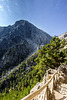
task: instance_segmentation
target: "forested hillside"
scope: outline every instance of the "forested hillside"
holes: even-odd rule
[[[30,91],[33,87],[38,81],[42,81],[42,79],[45,73],[48,68],[58,68],[60,65],[65,63],[66,65],[67,63],[67,47],[66,49],[62,49],[66,44],[65,40],[63,40],[63,41],[56,37],[53,37],[50,43],[42,47],[43,48],[38,51],[38,52],[26,59],[26,61],[22,62],[21,63],[8,77],[4,77],[6,78],[0,81],[0,100],[21,100],[21,98],[22,98],[28,94],[29,94]]]

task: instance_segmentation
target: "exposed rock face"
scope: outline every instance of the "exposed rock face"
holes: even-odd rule
[[[59,36],[60,39],[65,39],[67,42],[67,32]]]
[[[63,34],[58,37],[62,40],[65,39],[67,43],[67,33],[67,32]],[[67,44],[64,46],[64,50],[65,49],[67,48]]]
[[[26,58],[29,54],[35,50],[36,50],[39,45],[44,45],[50,42],[50,41],[52,37],[45,32],[37,28],[33,25],[27,21],[23,20],[19,20],[21,21],[17,21],[14,25],[10,26],[10,25],[7,27],[0,27],[0,67],[5,67],[5,66],[7,67],[16,65]]]

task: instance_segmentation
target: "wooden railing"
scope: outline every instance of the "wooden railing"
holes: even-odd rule
[[[58,75],[59,77],[59,70],[57,70],[45,84],[39,89],[32,93],[31,93],[22,99],[20,100],[49,100],[51,94],[52,96],[53,93],[53,89],[55,85],[56,87],[56,83],[59,78]]]

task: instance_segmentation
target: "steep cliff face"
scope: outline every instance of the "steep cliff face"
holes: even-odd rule
[[[50,41],[52,37],[50,35],[43,31],[39,29],[27,21],[23,20],[19,20],[21,21],[17,21],[14,25],[10,26],[10,25],[7,27],[0,27],[0,67],[7,67],[11,66],[16,65],[26,58],[30,53],[36,50],[39,45],[44,45],[50,42]]]

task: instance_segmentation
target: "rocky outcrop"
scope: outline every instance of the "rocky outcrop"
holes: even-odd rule
[[[59,36],[60,39],[65,39],[67,42],[67,32]]]

